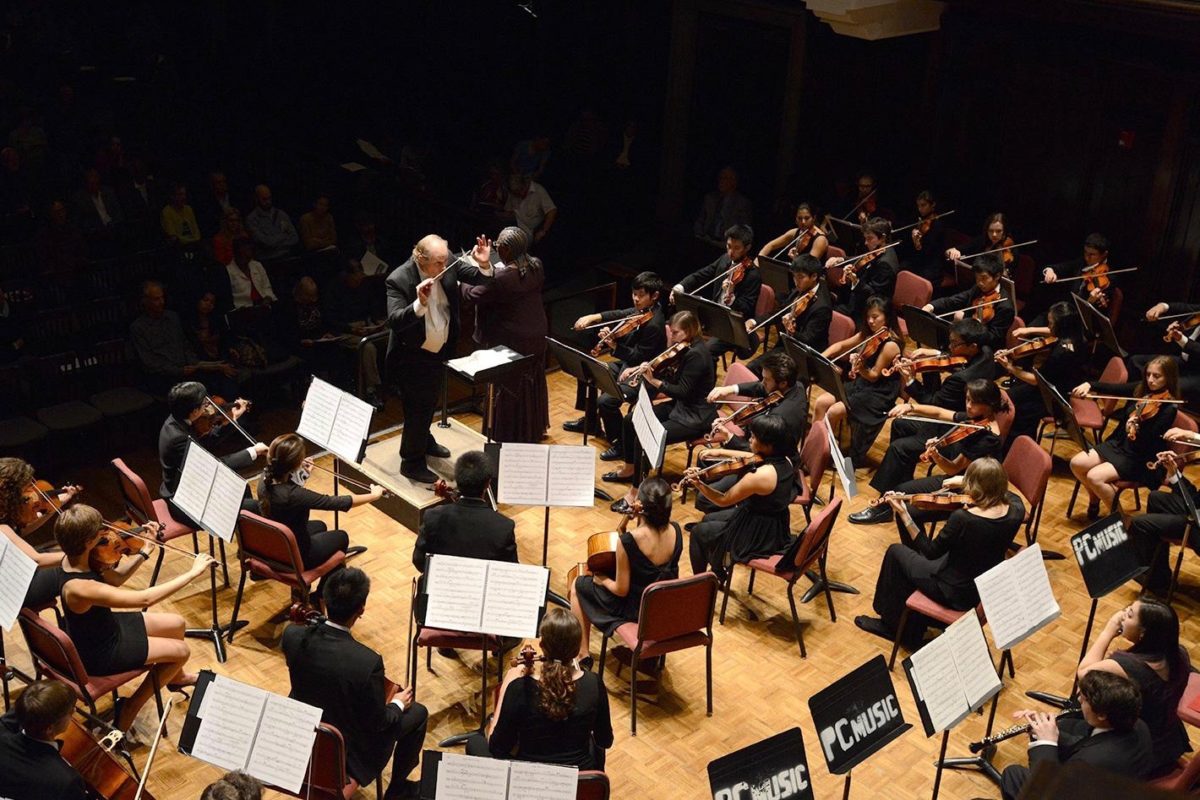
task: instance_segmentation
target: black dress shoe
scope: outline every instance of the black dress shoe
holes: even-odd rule
[[[586,417],[581,417],[577,419],[564,422],[562,426],[563,430],[576,433],[583,433],[585,430]],[[589,433],[596,433],[598,426],[594,422],[586,427]]]
[[[624,514],[630,511],[630,506],[624,497],[619,498],[610,505],[610,511],[620,514]]]
[[[891,521],[893,517],[893,513],[892,509],[889,505],[881,503],[880,505],[867,508],[863,510],[850,515],[848,518],[850,522],[864,525],[885,523]]]
[[[368,550],[367,546],[355,545],[347,548],[345,557],[348,559],[351,557],[364,553]]]
[[[1090,500],[1086,510],[1086,518],[1090,521],[1095,521],[1099,516],[1100,504],[1098,498]]]
[[[435,441],[431,441],[426,450],[426,455],[432,457],[446,459],[450,457],[451,453],[449,449],[441,445]]]
[[[401,465],[400,474],[410,480],[421,483],[434,484],[439,477],[433,472],[423,463],[417,463]]]
[[[894,634],[885,624],[881,619],[864,615],[855,616],[854,622],[857,627],[867,632],[889,641],[894,641]]]
[[[618,471],[613,471],[602,474],[602,480],[609,483],[632,484],[633,480],[633,475],[624,476],[620,475]]]
[[[608,462],[622,460],[623,458],[623,454],[619,444],[614,444],[600,454],[600,460]]]

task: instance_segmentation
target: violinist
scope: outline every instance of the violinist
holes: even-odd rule
[[[1180,392],[1190,401],[1200,400],[1200,323],[1200,304],[1176,302],[1160,302],[1151,307],[1144,316],[1147,321],[1156,322],[1165,317],[1176,318],[1162,321],[1167,323],[1164,337],[1168,342],[1165,348],[1178,363]],[[1153,354],[1139,354],[1130,357],[1129,364],[1132,371],[1142,372]]]
[[[884,502],[897,516],[900,542],[888,546],[880,568],[873,599],[873,608],[879,617],[857,616],[854,622],[860,629],[889,640],[899,639],[908,649],[916,649],[923,638],[927,622],[920,614],[911,614],[905,631],[898,630],[906,599],[917,589],[937,602],[957,610],[970,610],[980,602],[974,579],[1003,561],[1024,519],[1025,507],[1019,496],[1008,490],[1008,479],[1000,461],[987,456],[972,462],[961,479],[961,490],[971,505],[952,511],[936,538],[931,539],[926,535],[923,525],[913,520],[906,500],[902,496],[884,495]]]
[[[1008,223],[1006,215],[1000,212],[994,212],[986,218],[982,233],[974,237],[961,248],[951,247],[946,249],[944,257],[952,263],[962,258],[1002,248],[1010,248],[1014,242]],[[1004,249],[1000,255],[1007,276],[1011,276],[1017,253],[1010,249]]]
[[[1138,578],[1147,592],[1163,597],[1168,594],[1171,575],[1169,560],[1169,542],[1182,540],[1191,518],[1191,510],[1183,495],[1190,497],[1192,507],[1200,508],[1200,490],[1183,475],[1180,455],[1165,448],[1156,458],[1165,468],[1166,490],[1156,489],[1148,495],[1145,513],[1134,515],[1128,524],[1128,532],[1143,564],[1149,567],[1148,571]],[[1182,429],[1172,428],[1163,437],[1169,441],[1196,436]],[[1200,554],[1200,537],[1193,528],[1188,533],[1188,545]]]
[[[678,563],[683,551],[683,535],[678,524],[671,520],[673,494],[670,485],[660,478],[648,478],[639,485],[634,516],[624,515],[617,526],[621,546],[616,550],[615,575],[585,575],[578,577],[569,589],[572,611],[578,620],[582,630],[578,655],[580,666],[586,670],[592,669],[592,659],[589,653],[589,631],[592,624],[610,636],[622,624],[637,621],[643,591],[654,582],[678,578]]]
[[[848,415],[851,427],[851,444],[849,456],[857,463],[865,456],[884,425],[888,412],[899,395],[901,387],[900,374],[885,376],[882,369],[890,366],[902,352],[903,343],[896,320],[894,308],[888,299],[876,296],[868,299],[856,333],[847,339],[830,345],[822,354],[838,363],[844,357],[850,360],[849,376],[854,379],[844,386],[850,409],[829,394],[822,394],[814,405],[814,422],[827,418],[832,430]]]
[[[1107,238],[1098,232],[1086,236],[1083,247],[1082,258],[1061,264],[1048,266],[1042,269],[1042,284],[1034,288],[1025,311],[1027,317],[1032,316],[1031,327],[1045,326],[1046,312],[1051,304],[1058,300],[1069,300],[1071,294],[1077,295],[1102,310],[1106,307],[1113,288],[1114,279],[1107,277],[1110,244]],[[1072,280],[1059,286],[1054,285],[1069,278],[1078,278],[1089,274],[1098,276],[1090,280]]]
[[[990,380],[995,377],[996,369],[991,350],[987,345],[988,333],[982,322],[972,318],[967,318],[953,323],[948,334],[947,355],[950,359],[965,359],[966,363],[959,366],[950,366],[945,369],[946,375],[935,389],[928,380],[917,381],[918,372],[926,379],[942,372],[940,368],[932,372],[921,371],[921,365],[931,359],[936,360],[944,354],[934,349],[918,348],[908,356],[898,358],[894,367],[903,376],[905,393],[916,402],[952,410],[962,409],[967,386],[973,380],[980,378]],[[898,429],[893,426],[892,439],[916,432],[905,423]]]
[[[817,225],[818,214],[811,203],[803,202],[798,205],[795,215],[795,226],[764,245],[759,251],[759,255],[792,262],[799,255],[808,255],[820,261],[824,258],[828,245],[828,238],[824,231]]]
[[[913,272],[930,281],[935,290],[943,285],[946,276],[944,255],[946,234],[946,227],[939,217],[937,211],[937,201],[930,189],[918,193],[915,201],[918,214],[918,224],[910,230],[908,243],[898,246],[906,252],[900,268]]]
[[[855,185],[855,193],[834,207],[838,216],[855,223],[861,224],[866,222],[872,217],[880,215],[881,207],[876,177],[871,171],[862,171],[856,176]]]
[[[62,511],[55,526],[55,537],[64,554],[61,599],[66,628],[88,673],[95,675],[113,675],[147,666],[153,667],[131,697],[119,698],[114,709],[113,726],[127,732],[144,704],[153,696],[156,687],[165,686],[173,692],[195,684],[197,675],[182,672],[191,652],[184,641],[185,621],[179,614],[140,611],[172,595],[216,564],[207,554],[196,554],[189,568],[177,577],[140,591],[121,587],[134,570],[120,567],[96,572],[93,551],[102,540],[103,518],[94,508],[81,504]],[[147,560],[145,551],[123,558]]]
[[[664,424],[667,444],[698,438],[708,432],[717,410],[707,402],[707,396],[715,384],[715,370],[712,357],[702,343],[699,319],[690,311],[680,311],[671,317],[668,327],[669,345],[682,344],[685,348],[675,362],[678,366],[670,370],[672,376],[660,375],[643,363],[643,382],[652,396],[665,395],[671,401],[654,405],[655,416]],[[636,462],[643,454],[635,433],[632,410],[623,418],[619,449],[613,446],[599,456],[604,461],[622,460],[622,468],[603,474],[602,480],[615,483],[633,483]],[[629,506],[632,497],[618,499],[613,506],[614,512],[623,513]]]
[[[1176,413],[1175,404],[1154,402],[1160,400],[1179,399],[1177,362],[1167,356],[1157,356],[1146,365],[1143,381],[1120,384],[1084,382],[1071,391],[1073,396],[1083,397],[1093,392],[1106,395],[1131,396],[1139,399],[1128,403],[1115,417],[1118,423],[1112,434],[1094,448],[1077,454],[1071,459],[1070,466],[1075,478],[1089,491],[1088,520],[1099,516],[1100,501],[1111,505],[1116,493],[1112,483],[1117,480],[1135,481],[1150,488],[1161,486],[1163,471],[1160,466],[1148,466],[1164,448],[1164,434],[1173,426]]]
[[[78,485],[66,485],[57,490],[47,491],[38,484],[45,484],[36,480],[33,466],[19,457],[0,458],[0,525],[8,525],[21,536],[26,537],[54,519],[54,507],[62,507],[72,502],[83,489]]]
[[[614,340],[611,351],[617,360],[609,363],[609,368],[617,378],[622,392],[621,398],[601,393],[592,412],[596,417],[588,422],[583,417],[563,423],[563,429],[571,432],[582,433],[586,422],[590,433],[602,436],[612,445],[618,445],[621,426],[622,404],[636,399],[636,390],[625,383],[632,374],[632,370],[666,349],[666,320],[659,302],[663,285],[662,278],[653,272],[647,271],[637,274],[632,283],[632,307],[586,315],[575,321],[574,330],[582,330],[603,322],[616,322],[652,310],[653,314],[649,321],[641,324],[624,336]],[[575,409],[582,410],[586,409],[585,388],[580,382],[577,387]],[[601,340],[612,330],[610,326],[600,329]]]
[[[924,423],[910,435],[897,437],[895,425],[892,438],[881,465],[871,480],[871,486],[882,495],[890,491],[909,493],[935,492],[941,489],[947,477],[959,474],[973,461],[982,458],[999,458],[1002,454],[1002,442],[996,420],[996,414],[1009,409],[998,386],[990,380],[978,378],[967,384],[963,411],[956,412],[937,406],[908,403],[895,406],[888,415],[896,420],[910,414],[955,424]],[[849,521],[858,524],[876,524],[889,521],[893,516],[890,504],[880,503],[849,516]],[[919,479],[913,478],[917,465],[923,462],[935,464],[945,474]],[[971,427],[954,427],[958,423],[965,423]]]
[[[890,298],[894,292],[896,276],[900,268],[893,248],[856,261],[852,256],[844,260],[845,269],[839,291],[841,301],[836,310],[853,318],[859,318],[869,298],[875,296]],[[870,253],[890,244],[892,226],[889,221],[880,217],[873,217],[861,227],[864,243],[862,253]],[[826,269],[843,264],[843,260],[831,256],[826,262]]]
[[[454,479],[458,494],[458,500],[428,509],[422,516],[412,556],[413,563],[419,572],[425,572],[428,555],[444,555],[518,563],[514,521],[492,508],[486,494],[493,484],[489,460],[483,451],[475,450],[461,454],[454,464]]]
[[[67,731],[74,709],[75,693],[64,684],[56,680],[39,680],[29,685],[16,700],[14,711],[0,718],[0,762],[5,766],[0,772],[0,796],[12,800],[87,800],[90,796],[83,778],[59,753],[57,739]]]
[[[802,441],[807,428],[807,393],[804,386],[797,382],[797,364],[787,353],[772,353],[763,358],[763,378],[759,381],[715,387],[708,395],[708,402],[719,405],[724,398],[736,396],[758,399],[765,398],[777,391],[784,396],[777,404],[767,407],[761,413],[765,416],[778,416],[783,419],[792,438],[798,442]],[[749,451],[749,443],[746,437],[733,435],[726,428],[718,427],[712,438],[714,444],[733,451]]]
[[[967,317],[980,320],[987,327],[987,338],[983,343],[993,351],[1006,345],[1007,332],[1015,317],[1013,298],[1007,296],[1001,283],[1004,273],[1003,261],[994,255],[980,257],[971,263],[976,285],[959,293],[938,299],[924,306],[924,310],[937,314],[956,312],[953,317],[955,321]]]
[[[669,301],[674,306],[676,294],[700,292],[699,296],[725,306],[741,315],[748,328],[753,326],[753,320],[762,283],[761,276],[752,261],[753,232],[748,224],[734,224],[725,233],[725,253],[707,266],[684,278],[671,289]],[[738,358],[748,358],[754,350],[737,349],[731,344],[714,339],[707,345],[714,361],[729,350],[736,350]]]
[[[730,563],[743,563],[749,558],[770,556],[788,546],[790,539],[790,522],[789,505],[796,493],[792,459],[796,454],[797,445],[781,416],[758,416],[750,425],[750,447],[753,454],[763,457],[763,464],[741,476],[727,491],[695,479],[700,468],[690,467],[683,477],[696,485],[697,492],[719,509],[709,513],[692,529],[689,553],[693,575],[711,569],[723,583]]]
[[[1054,339],[1053,343],[1035,350],[1027,356],[1021,356],[1010,350],[998,350],[994,357],[996,363],[1015,380],[1007,390],[1014,406],[1014,417],[1008,439],[1010,443],[1019,435],[1035,436],[1040,421],[1047,412],[1032,369],[1036,368],[1049,383],[1065,396],[1083,380],[1084,352],[1084,338],[1081,319],[1070,304],[1061,301],[1052,305],[1048,313],[1048,328],[1044,337],[1032,340],[1034,344]],[[1025,331],[1018,329],[1015,333],[1019,336]]]
[[[793,288],[780,306],[788,309],[773,324],[792,337],[818,351],[824,350],[828,345],[828,333],[833,311],[831,298],[826,284],[822,279],[826,271],[820,261],[811,255],[798,255],[790,262]],[[761,375],[764,358],[773,353],[785,353],[781,338],[777,337],[775,346],[762,355],[747,363],[747,367],[757,375]],[[797,302],[801,308],[797,314]]]

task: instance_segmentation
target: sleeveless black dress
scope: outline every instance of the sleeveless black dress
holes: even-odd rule
[[[62,603],[67,632],[70,636],[88,673],[96,675],[111,675],[140,668],[145,665],[148,654],[148,638],[142,612],[115,612],[109,608],[95,605],[82,614],[71,611],[64,598]],[[64,572],[62,582],[64,588],[70,581],[79,579],[101,581],[99,574],[90,571],[80,573]]]
[[[671,522],[675,535],[675,544],[672,556],[666,563],[660,566],[653,564],[641,550],[632,534],[628,532],[621,534],[620,541],[626,552],[630,567],[629,591],[625,597],[618,597],[607,589],[595,583],[592,576],[580,576],[575,583],[576,595],[587,618],[599,629],[610,635],[623,623],[637,621],[642,595],[646,588],[655,582],[678,578],[678,564],[683,551],[683,535],[677,523]]]
[[[847,454],[857,466],[867,454],[885,423],[889,410],[894,406],[901,389],[901,373],[897,372],[890,376],[881,375],[873,382],[860,375],[844,386],[848,405],[847,411],[851,426],[851,446]],[[882,345],[869,366],[874,369],[882,358],[884,348]],[[864,362],[864,369],[868,367]]]
[[[737,505],[725,529],[724,544],[735,563],[744,562],[753,558],[769,556],[786,548],[791,539],[790,520],[790,504],[796,493],[793,464],[787,456],[772,456],[765,459],[765,463],[775,468],[777,479],[776,486],[770,494],[750,496]],[[711,562],[717,564],[723,563],[719,557],[714,557]]]

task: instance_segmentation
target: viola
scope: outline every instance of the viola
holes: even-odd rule
[[[1170,323],[1163,337],[1164,342],[1171,342],[1176,341],[1175,334],[1178,333],[1181,338],[1187,336],[1183,331],[1200,325],[1200,312],[1181,320],[1177,320]]]
[[[1036,354],[1053,346],[1059,339],[1054,336],[1043,336],[1031,340],[1011,348],[1000,350],[995,353],[996,358],[1002,355],[1008,356],[1009,360],[1014,360]]]
[[[678,491],[688,485],[695,485],[700,482],[709,482],[722,477],[734,475],[739,476],[755,470],[765,463],[765,458],[757,454],[750,454],[745,456],[741,456],[718,461],[689,475],[685,474],[678,483],[672,484],[672,491]]]
[[[735,295],[737,287],[744,278],[746,271],[752,266],[752,259],[748,256],[740,261],[737,265],[733,267],[723,283],[721,301],[721,305],[728,306],[732,305]]]
[[[1178,467],[1182,467],[1194,463],[1200,462],[1200,450],[1196,450],[1184,454],[1176,453],[1172,451],[1166,451],[1158,454],[1155,459],[1147,462],[1146,465],[1148,469],[1155,469],[1159,466],[1165,464],[1168,458],[1172,458]]]
[[[928,451],[932,450],[939,451],[943,448],[962,441],[976,433],[988,429],[975,423],[959,423],[940,437],[922,453],[919,459],[921,463],[929,463],[933,460]]]
[[[51,484],[44,480],[31,481],[21,492],[21,503],[17,512],[17,524],[23,528],[36,522],[47,515],[61,511],[61,506],[57,500],[58,490]]]
[[[218,428],[226,424],[226,417],[231,411],[234,405],[219,396],[210,396],[203,407],[203,413],[191,423],[193,431],[200,437],[207,436]],[[243,401],[247,411],[251,405],[249,401]]]
[[[674,364],[682,355],[690,344],[681,342],[672,345],[666,350],[649,361],[646,366],[649,370],[657,372],[663,368]],[[626,381],[627,385],[635,387],[639,385],[643,374],[643,370],[639,370]]]
[[[644,324],[650,321],[654,316],[654,309],[651,308],[627,317],[601,337],[591,351],[592,357],[598,357],[606,351],[614,349],[617,340],[637,330]]]
[[[870,502],[870,506],[876,506],[881,505],[893,497],[902,499],[917,509],[926,510],[950,510],[958,508],[965,508],[974,504],[973,499],[967,494],[931,493],[908,494],[895,492],[889,492]]]
[[[1097,303],[1102,307],[1107,307],[1107,293],[1111,285],[1111,280],[1107,274],[1110,269],[1106,261],[1092,267],[1084,269],[1082,277],[1084,286],[1088,295],[1098,290],[1102,293]]]
[[[930,372],[936,372],[949,371],[966,365],[969,361],[966,357],[941,354],[939,355],[916,359],[904,359],[898,358],[890,365],[882,369],[881,373],[885,376],[890,376],[899,370],[899,363],[903,360],[909,365],[915,375]]]
[[[546,660],[543,655],[537,653],[535,649],[530,645],[524,645],[516,657],[514,657],[511,662],[512,666],[524,666],[528,669],[532,669],[534,663]]]
[[[784,314],[782,321],[784,326],[790,333],[794,333],[796,318],[805,313],[808,308],[816,297],[819,288],[819,284],[795,299],[792,306],[791,310]]]
[[[744,405],[731,415],[723,418],[718,416],[718,419],[714,421],[711,431],[705,435],[705,441],[711,444],[718,432],[725,426],[731,424],[742,426],[751,419],[779,404],[784,398],[783,393],[777,390],[764,397],[757,399]]]
[[[860,257],[852,263],[844,268],[843,273],[843,279],[851,284],[852,289],[856,287],[860,279],[860,273],[866,270],[878,257],[883,250],[879,250]]]
[[[80,723],[72,717],[66,730],[61,737],[62,745],[60,755],[79,772],[90,789],[103,800],[135,800],[140,779],[111,753],[121,739],[121,733],[114,731],[102,740],[98,740]],[[150,792],[143,789],[141,796],[144,800],[155,800]]]
[[[1002,298],[999,285],[994,290],[979,297],[976,302],[979,307],[975,309],[975,317],[981,322],[985,324],[991,322],[995,315],[995,304],[999,302]]]
[[[1002,260],[1005,266],[1006,274],[1015,258],[1012,249],[1014,243],[1011,236],[1006,235],[999,246],[1003,249],[1001,255]]]
[[[1146,396],[1135,405],[1126,421],[1128,438],[1132,440],[1136,439],[1141,422],[1156,416],[1164,405],[1173,400],[1168,390],[1164,390]]]

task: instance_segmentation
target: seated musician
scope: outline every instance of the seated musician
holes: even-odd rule
[[[617,379],[622,392],[620,398],[601,393],[592,412],[593,418],[587,421],[583,417],[563,423],[563,429],[571,432],[582,433],[586,422],[589,433],[602,436],[619,449],[619,437],[621,428],[622,404],[636,399],[636,391],[624,383],[638,366],[666,349],[666,320],[659,301],[664,282],[655,272],[638,273],[632,284],[632,307],[582,316],[574,323],[574,330],[581,330],[602,322],[614,322],[653,309],[653,317],[615,342],[611,351],[617,360],[609,363],[609,369]],[[586,407],[585,386],[578,382],[575,408],[583,411]],[[610,330],[606,327],[600,329],[600,339]]]
[[[674,306],[676,294],[691,293],[724,306],[739,314],[746,323],[752,324],[762,283],[760,274],[752,261],[753,232],[748,224],[734,224],[725,233],[725,253],[710,264],[684,278],[670,290],[670,304]],[[733,344],[713,339],[706,344],[714,361],[727,351],[734,350],[739,358],[749,358],[756,344],[752,339],[750,349],[735,348]],[[737,269],[742,266],[739,279]]]
[[[261,800],[264,786],[256,779],[243,771],[237,770],[227,773],[219,779],[205,788],[199,800]]]
[[[113,675],[147,666],[153,667],[131,697],[117,699],[113,721],[115,728],[127,732],[142,707],[162,685],[174,691],[196,684],[196,674],[182,672],[191,652],[184,641],[185,621],[179,614],[141,611],[145,607],[158,603],[203,574],[215,563],[207,554],[197,554],[186,571],[172,579],[138,591],[121,587],[148,555],[144,549],[112,565],[106,564],[96,546],[114,534],[103,527],[104,520],[96,509],[81,504],[62,511],[55,526],[55,537],[64,554],[61,595],[65,626],[88,673],[96,676]]]
[[[972,317],[954,322],[949,330],[946,356],[966,359],[966,364],[928,372],[921,368],[922,359],[935,359],[943,355],[940,351],[930,348],[919,348],[897,360],[893,367],[900,372],[904,382],[904,391],[913,401],[952,410],[961,408],[968,384],[975,379],[993,380],[997,371],[988,342],[988,333],[982,322]],[[936,387],[931,385],[930,377],[945,372],[945,376]],[[910,431],[907,424],[901,427],[901,431]],[[917,374],[923,375],[924,380],[918,381]],[[893,430],[893,438],[898,434]]]
[[[1084,240],[1082,258],[1062,264],[1044,267],[1042,271],[1042,284],[1036,286],[1030,297],[1024,312],[1032,327],[1040,327],[1046,324],[1046,312],[1051,304],[1059,300],[1069,301],[1072,294],[1086,300],[1102,311],[1106,308],[1115,284],[1115,279],[1106,277],[1102,280],[1078,279],[1098,270],[1108,271],[1109,241],[1100,233],[1091,233]],[[1100,284],[1107,283],[1106,287]]]
[[[1151,307],[1145,314],[1146,321],[1157,322],[1161,319],[1167,323],[1165,338],[1170,340],[1163,348],[1179,363],[1179,384],[1183,397],[1192,402],[1200,401],[1200,325],[1196,324],[1196,316],[1200,314],[1200,304],[1176,302],[1160,302]],[[1140,354],[1129,357],[1131,371],[1142,372],[1153,354]],[[1169,320],[1164,317],[1176,317]]]
[[[989,215],[985,220],[983,231],[961,248],[951,247],[946,249],[945,258],[953,263],[962,258],[1004,248],[999,254],[1004,265],[1006,277],[1012,277],[1017,253],[1010,248],[1014,242],[1008,224],[1006,215],[998,211]]]
[[[826,272],[820,261],[811,255],[800,255],[791,261],[793,288],[780,306],[788,309],[775,324],[790,336],[816,350],[822,351],[828,346],[829,328],[832,317],[832,302],[828,288],[822,278]],[[762,355],[747,363],[747,367],[757,375],[761,376],[764,359],[771,354],[786,352],[781,338],[777,337],[775,346]],[[803,310],[798,314],[793,313],[798,300],[802,302]]]
[[[69,727],[76,697],[73,691],[57,680],[39,680],[29,685],[17,698],[14,710],[0,718],[0,762],[4,765],[0,772],[0,796],[9,800],[84,800],[92,796],[79,772],[60,755],[57,740]]]
[[[768,556],[787,547],[791,538],[789,506],[796,493],[793,462],[797,445],[782,417],[776,416],[758,416],[750,425],[751,454],[761,457],[762,463],[742,476],[725,491],[697,479],[700,468],[690,468],[684,477],[695,485],[698,492],[720,510],[709,512],[692,530],[689,551],[692,573],[698,574],[710,569],[724,581],[730,563],[743,563],[751,558]]]
[[[928,423],[913,434],[898,438],[894,426],[893,436],[880,467],[872,478],[870,485],[883,495],[887,492],[918,493],[937,492],[949,476],[957,475],[979,458],[1001,458],[1003,444],[996,419],[997,414],[1008,409],[997,384],[979,377],[968,384],[962,411],[953,411],[937,406],[908,403],[895,406],[888,413],[893,418],[901,418],[909,414],[954,424],[937,426],[941,432],[934,430],[936,423]],[[859,524],[879,524],[893,519],[890,504],[881,503],[849,516],[849,521]],[[922,462],[934,464],[945,474],[914,480],[915,468]],[[942,443],[943,438],[957,440]]]
[[[641,379],[652,394],[665,395],[670,401],[654,405],[655,414],[665,427],[667,443],[687,441],[707,433],[717,411],[706,400],[715,383],[715,373],[713,361],[701,338],[700,322],[690,311],[680,311],[671,317],[668,327],[669,346],[683,345],[683,351],[674,361],[675,366],[668,369],[661,375],[649,368],[649,361],[638,368]],[[623,460],[623,466],[602,476],[605,481],[619,483],[633,483],[636,460],[642,457],[642,450],[634,431],[632,410],[623,418],[620,454],[607,451],[600,456],[602,460]],[[612,509],[618,513],[623,513],[632,497],[617,502]]]
[[[901,263],[901,268],[919,275],[929,281],[936,290],[943,285],[946,269],[944,254],[945,249],[946,227],[938,216],[936,199],[930,190],[923,190],[916,197],[915,203],[918,214],[918,223],[909,233],[910,242],[899,246],[905,253]]]
[[[603,770],[605,762],[605,750],[614,744],[608,698],[600,676],[579,666],[575,658],[581,647],[582,629],[576,617],[568,609],[553,607],[546,611],[539,628],[540,662],[536,669],[523,663],[508,670],[501,684],[496,712],[491,721],[487,737],[476,733],[467,743],[467,754],[573,766],[585,770]]]
[[[191,381],[177,384],[170,390],[167,400],[170,413],[161,427],[158,438],[158,451],[163,478],[159,493],[170,505],[172,515],[178,519],[187,519],[186,515],[173,504],[172,499],[178,487],[189,442],[195,440],[202,444],[212,440],[215,433],[224,429],[225,425],[215,424],[207,435],[195,433],[195,427],[201,418],[209,416],[208,394],[203,384]],[[221,457],[222,463],[236,471],[247,468],[268,451],[267,445],[256,441],[252,446]],[[248,402],[240,398],[234,402],[226,413],[236,422],[250,406]],[[259,505],[248,495],[241,508],[258,513]],[[217,413],[217,423],[225,419]]]
[[[1013,717],[1030,723],[1029,768],[1015,764],[1005,767],[1002,775],[1001,788],[1003,800],[1017,800],[1030,775],[1032,766],[1040,760],[1060,764],[1079,763],[1133,778],[1146,778],[1152,758],[1149,732],[1138,716],[1142,698],[1136,685],[1126,678],[1111,673],[1094,670],[1079,680],[1078,692],[1081,709],[1078,716],[1072,715],[1057,720],[1054,714],[1024,710],[1016,712]]]
[[[795,227],[763,245],[758,255],[791,262],[800,255],[808,255],[820,261],[825,256],[828,246],[828,238],[824,231],[817,225],[817,219],[820,215],[810,202],[802,202],[797,207],[795,214]]]
[[[349,547],[349,535],[344,530],[329,530],[324,521],[309,519],[312,510],[347,512],[352,508],[375,502],[383,496],[383,488],[372,483],[369,492],[327,495],[309,490],[305,485],[314,467],[308,458],[304,439],[296,433],[277,436],[268,448],[265,467],[258,484],[258,497],[264,516],[287,527],[293,533],[305,569],[311,569],[321,565],[340,550],[350,556],[365,552],[366,546]]]
[[[23,537],[27,538],[35,531],[55,517],[53,509],[40,513],[36,507],[43,498],[37,488],[34,467],[23,459],[15,457],[0,458],[0,525],[7,525]],[[71,503],[82,490],[82,486],[66,485],[49,495],[49,500],[60,507]]]
[[[893,641],[896,637],[912,650],[922,641],[928,621],[920,615],[911,614],[905,631],[897,630],[905,608],[905,601],[914,590],[919,590],[936,602],[957,610],[969,610],[980,602],[974,579],[1002,561],[1025,516],[1025,507],[1018,495],[1008,491],[1008,479],[1001,464],[995,458],[982,458],[971,463],[962,479],[962,491],[971,505],[953,510],[936,537],[931,539],[925,532],[924,526],[913,519],[908,502],[902,494],[884,494],[878,504],[888,506],[897,516],[901,542],[889,546],[882,561],[872,605],[879,617],[857,616],[856,627]]]
[[[857,319],[863,313],[868,299],[875,296],[890,298],[894,291],[899,265],[893,248],[863,258],[861,263],[852,256],[844,260],[831,256],[826,262],[826,268],[846,264],[838,293],[840,301],[835,310]],[[863,254],[870,253],[886,246],[890,243],[892,226],[888,220],[878,217],[873,217],[862,225],[864,245]]]
[[[419,572],[425,573],[428,555],[446,555],[518,563],[518,554],[514,521],[493,508],[486,495],[492,484],[491,469],[488,458],[483,451],[468,451],[455,461],[454,478],[459,497],[456,501],[431,508],[423,514],[412,556],[413,563]]]
[[[826,419],[832,431],[848,416],[851,428],[851,443],[849,457],[860,464],[880,432],[901,390],[901,379],[898,371],[887,376],[882,372],[902,354],[903,342],[890,301],[883,297],[872,297],[866,302],[857,333],[842,341],[831,344],[822,354],[836,362],[847,356],[850,364],[845,392],[850,408],[830,394],[822,394],[814,405],[814,422]]]
[[[670,485],[660,478],[647,478],[639,487],[633,516],[623,515],[617,527],[620,537],[620,547],[616,550],[615,575],[581,575],[569,588],[571,608],[581,627],[582,632],[578,654],[580,666],[586,670],[592,669],[592,659],[589,653],[589,631],[592,624],[609,636],[622,624],[637,621],[643,591],[654,582],[678,578],[678,563],[683,551],[683,536],[678,524],[671,520],[672,494]],[[631,519],[634,524],[633,530],[628,530]]]
[[[1001,283],[1004,272],[1003,262],[998,256],[990,255],[975,259],[971,264],[976,284],[969,289],[934,301],[924,306],[924,310],[937,314],[955,312],[953,320],[958,321],[967,318],[979,320],[986,328],[987,336],[982,344],[995,351],[1006,345],[1008,329],[1012,325],[1015,315],[1013,300],[1005,295]]]
[[[1147,499],[1146,512],[1133,516],[1128,524],[1128,532],[1143,564],[1150,568],[1138,578],[1148,592],[1164,597],[1168,594],[1171,575],[1169,564],[1167,542],[1181,541],[1186,531],[1188,545],[1200,554],[1200,538],[1194,526],[1187,525],[1192,516],[1192,507],[1200,508],[1200,492],[1182,473],[1182,455],[1164,449],[1158,457],[1166,469],[1166,491],[1160,490],[1151,491]],[[1179,428],[1171,428],[1162,436],[1166,441],[1185,440],[1196,440],[1196,434]],[[1191,508],[1184,496],[1184,492],[1191,499]]]
[[[863,223],[877,214],[890,218],[890,213],[885,213],[880,203],[880,198],[875,175],[869,171],[862,171],[856,176],[855,189],[855,194],[847,198],[839,204],[834,206],[835,213],[840,217],[859,224]]]
[[[1117,480],[1135,481],[1150,488],[1160,486],[1164,475],[1160,466],[1147,466],[1155,461],[1157,453],[1165,448],[1163,435],[1173,426],[1177,405],[1155,401],[1179,399],[1176,361],[1162,355],[1147,363],[1143,381],[1117,384],[1083,382],[1071,392],[1075,397],[1085,397],[1093,392],[1105,395],[1133,397],[1115,417],[1118,423],[1113,432],[1095,448],[1075,454],[1070,463],[1073,474],[1089,493],[1088,519],[1097,519],[1101,501],[1111,505],[1116,493],[1112,483]]]
[[[1034,438],[1040,421],[1048,412],[1032,370],[1036,368],[1048,382],[1065,397],[1083,380],[1084,354],[1084,336],[1080,317],[1070,304],[1061,301],[1052,305],[1048,313],[1048,327],[1045,336],[1057,339],[1050,346],[1035,351],[1024,357],[1015,355],[1009,350],[998,350],[994,357],[996,363],[1015,379],[1007,390],[1014,406],[1014,417],[1008,438],[1009,444],[1022,434]],[[1019,337],[1029,329],[1018,329],[1014,333]]]
[[[1139,717],[1148,727],[1153,751],[1148,775],[1155,776],[1171,772],[1181,755],[1191,750],[1187,734],[1177,712],[1180,701],[1188,684],[1191,667],[1188,652],[1179,642],[1180,625],[1177,614],[1170,605],[1146,596],[1113,614],[1080,663],[1077,674],[1080,679],[1091,671],[1105,671],[1128,679],[1138,686],[1142,699]],[[1112,642],[1120,635],[1133,645],[1126,649],[1109,651]]]
[[[324,585],[323,597],[327,618],[310,625],[290,625],[283,633],[281,646],[286,659],[291,685],[289,697],[322,709],[322,721],[337,728],[346,743],[346,772],[363,786],[372,783],[392,759],[392,778],[384,796],[386,800],[418,797],[419,784],[406,778],[418,765],[428,721],[427,708],[414,701],[412,688],[399,689],[389,701],[383,660],[379,654],[354,638],[352,628],[363,616],[370,589],[370,579],[362,570],[351,567],[334,571]]]

